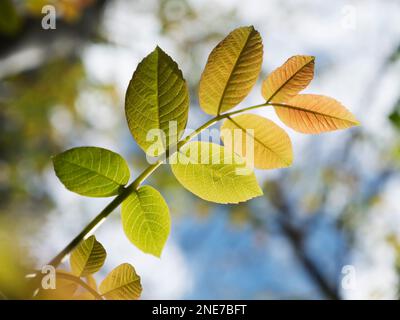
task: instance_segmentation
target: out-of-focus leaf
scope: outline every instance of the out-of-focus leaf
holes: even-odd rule
[[[398,45],[396,49],[393,52],[389,58],[389,60],[391,63],[395,63],[396,61],[400,59],[400,45]]]
[[[73,23],[81,17],[85,9],[93,4],[97,0],[25,0],[24,2],[25,9],[32,15],[41,16],[43,6],[47,5],[51,5],[55,6],[57,14],[57,19],[62,19],[68,22]]]
[[[392,111],[389,116],[389,119],[392,124],[393,124],[396,129],[400,130],[400,98],[395,105]]]
[[[204,200],[219,203],[238,203],[262,195],[262,191],[259,187],[253,171],[251,168],[246,167],[245,161],[239,156],[219,145],[205,142],[191,142],[182,147],[179,151],[172,156],[170,161],[172,170],[176,178],[185,188]]]
[[[232,108],[241,102],[248,94],[254,85],[260,72],[262,62],[263,50],[262,40],[259,33],[255,30],[253,26],[238,28],[234,30],[214,48],[209,57],[201,78],[199,86],[199,100],[201,108],[207,113],[215,116]]]
[[[396,110],[394,111],[389,115],[389,119],[394,126],[398,129],[400,129],[400,113]]]
[[[103,265],[106,258],[106,251],[100,242],[97,241],[94,234],[87,239],[81,242],[74,250],[71,255],[70,260],[71,267],[72,271],[76,276],[81,277],[85,277],[97,272]]]
[[[143,186],[129,196],[122,204],[122,222],[124,231],[129,240],[142,251],[160,257],[163,248],[170,232],[170,218],[168,206],[160,193],[150,186]]]
[[[0,300],[7,299],[24,299],[29,298],[29,296],[32,292],[28,280],[24,277],[29,271],[33,269],[33,265],[28,264],[29,259],[27,258],[27,254],[21,248],[16,238],[16,232],[11,222],[3,218],[0,214]]]
[[[359,125],[359,123],[353,114],[349,111],[339,102],[332,98],[320,95],[308,94],[305,94],[296,96],[285,104],[274,105],[275,110],[281,121],[291,128],[301,133],[315,134],[330,131],[341,129],[345,129],[350,127]]]
[[[99,288],[100,292],[106,299],[115,300],[134,300],[139,298],[141,294],[142,290],[140,279],[132,265],[124,263],[112,270],[102,282]]]
[[[264,81],[262,87],[262,95],[267,102],[286,102],[295,96],[301,91],[306,88],[313,78],[314,74],[314,62],[315,58],[312,56],[302,56],[298,55],[290,58],[280,67],[273,71]]]
[[[53,160],[54,168],[57,176],[66,188],[81,195],[95,197],[106,197],[116,195],[122,190],[124,185],[128,182],[130,174],[128,166],[125,160],[118,154],[106,149],[95,147],[78,147],[66,151],[54,157]]]
[[[396,234],[390,233],[392,234],[387,235],[386,240],[387,241],[389,245],[391,245],[394,251],[395,259],[395,268],[397,273],[400,274],[400,242]]]
[[[292,144],[288,135],[284,130],[271,121],[260,116],[251,114],[246,114],[225,120],[221,128],[221,138],[224,142],[226,147],[230,147],[241,156],[247,158],[248,154],[247,151],[248,139],[252,139],[254,144],[254,155],[250,155],[254,160],[254,164],[256,168],[267,169],[286,167],[291,165],[293,158]],[[239,135],[235,134],[235,130],[240,130]],[[228,138],[229,144],[226,143],[226,138]],[[253,130],[251,133],[245,130]]]
[[[58,10],[62,12],[63,17],[68,21],[73,22],[79,19],[82,15],[86,7],[90,6],[95,0],[78,0],[73,1],[69,0],[59,0],[56,2]]]
[[[11,36],[18,32],[21,26],[21,19],[14,6],[13,1],[9,0],[4,0],[0,1],[0,34],[4,34],[10,36]]]
[[[166,149],[165,147],[175,143],[177,139],[181,136],[185,128],[188,116],[189,100],[188,88],[181,71],[175,61],[160,48],[156,47],[157,48],[140,62],[129,84],[126,95],[125,110],[129,128],[136,141],[145,152],[149,152],[148,148],[155,143],[147,137],[149,130],[156,129],[162,130],[165,135],[166,145],[160,147],[159,152],[155,152],[152,156],[157,156]],[[171,122],[176,121],[176,130],[170,128]]]

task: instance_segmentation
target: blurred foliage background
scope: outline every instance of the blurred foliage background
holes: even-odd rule
[[[0,7],[0,294],[4,297],[17,297],[21,287],[20,276],[49,260],[74,237],[108,201],[100,199],[83,199],[65,190],[52,173],[51,156],[73,146],[96,145],[120,152],[128,159],[135,175],[146,166],[145,156],[135,144],[127,129],[123,108],[125,90],[137,63],[158,44],[177,61],[190,85],[191,107],[188,128],[195,128],[206,120],[197,104],[197,84],[208,55],[218,41],[236,26],[254,24],[263,37],[265,50],[262,77],[296,53],[316,55],[316,76],[310,91],[336,97],[361,120],[362,126],[345,132],[316,136],[301,136],[288,130],[295,147],[295,162],[292,168],[256,173],[266,196],[235,206],[220,206],[197,199],[178,185],[168,167],[163,168],[148,181],[168,199],[174,227],[161,261],[141,253],[124,238],[117,211],[95,234],[107,249],[109,257],[101,277],[119,263],[131,262],[143,278],[144,298],[338,299],[398,299],[400,287],[400,182],[398,172],[399,163],[400,99],[400,3],[395,0],[343,0],[332,2],[317,0],[286,1],[168,0],[1,0]],[[43,5],[53,5],[57,13],[56,30],[42,30]],[[346,264],[354,267],[357,282],[352,289],[342,288],[343,268]],[[260,81],[243,105],[261,102]],[[263,112],[274,119],[273,113]]]

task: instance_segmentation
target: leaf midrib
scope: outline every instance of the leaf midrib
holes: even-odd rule
[[[157,66],[156,71],[156,87],[155,89],[157,106],[156,107],[157,116],[158,128],[161,129],[160,116],[160,106],[159,87],[159,75],[160,69],[159,71],[160,66],[160,62],[159,64],[160,58],[160,50],[157,46],[156,52],[156,56],[157,62],[156,61]]]
[[[286,85],[288,83],[299,73],[307,66],[311,63],[315,61],[315,58],[312,58],[310,61],[305,64],[300,68],[291,76],[280,86],[278,88],[271,96],[266,102],[270,102]]]
[[[271,102],[270,104],[274,106],[276,108],[282,108],[293,109],[298,111],[302,111],[308,113],[310,113],[326,117],[329,117],[337,120],[346,121],[353,124],[358,124],[358,121],[355,121],[338,117],[339,116],[335,116],[320,112],[316,111],[314,111],[297,106],[281,103],[275,103]]]
[[[92,252],[94,247],[95,241],[95,239],[93,239],[92,244],[88,252],[90,253],[87,256],[85,263],[84,262],[82,270],[80,270],[80,272],[79,276],[82,276],[82,274],[85,269],[87,265]]]
[[[100,176],[106,179],[119,185],[120,186],[122,186],[125,185],[118,182],[117,181],[112,179],[105,175],[104,174],[92,169],[76,163],[70,160],[66,159],[59,159],[59,161],[63,161],[80,168],[86,169],[86,170],[99,175]]]
[[[141,197],[139,193],[140,189],[139,191],[138,189],[137,194],[139,201],[140,208],[144,217],[146,217],[148,212],[146,211],[145,210],[142,205]],[[152,239],[153,245],[156,243],[157,243],[155,238],[154,237],[152,230],[149,226],[150,223],[149,222],[147,218],[145,219],[145,224],[146,224],[148,229],[150,230],[150,234]],[[141,189],[144,191],[146,190]],[[151,197],[153,197],[152,194]],[[149,191],[151,191],[150,189]]]
[[[130,285],[131,284],[136,284],[134,283],[140,280],[138,276],[136,279],[128,281],[129,282],[120,285],[106,292],[102,293],[102,296],[104,296],[113,292],[121,289]]]
[[[266,145],[260,140],[255,136],[254,136],[247,132],[248,131],[244,128],[230,117],[228,117],[228,121],[232,121],[232,123],[233,123],[247,135],[254,139],[255,140],[264,147],[269,150],[273,153],[279,158],[285,162],[285,164],[289,165],[289,162],[286,161],[286,159],[282,158],[282,156],[274,150],[270,148],[270,147]]]
[[[226,91],[233,75],[241,56],[249,41],[253,32],[255,31],[254,28],[253,28],[248,35],[248,36],[243,46],[240,51],[236,60],[234,64],[231,72],[226,83],[218,105],[217,115],[220,115],[222,104]]]

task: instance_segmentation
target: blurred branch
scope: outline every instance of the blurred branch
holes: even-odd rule
[[[296,257],[315,284],[317,285],[319,289],[328,299],[339,300],[338,288],[336,286],[332,286],[314,261],[307,253],[304,242],[306,236],[305,231],[301,228],[296,226],[291,221],[293,217],[293,211],[283,193],[279,184],[274,182],[272,190],[271,188],[268,193],[270,202],[274,205],[278,212],[277,216],[277,220],[282,231],[287,238],[289,243],[292,247]],[[271,181],[268,185],[272,186]]]
[[[319,288],[322,293],[329,299],[337,300],[341,299],[340,298],[337,287],[331,286],[321,271],[314,262],[312,258],[308,256],[308,255],[304,247],[304,233],[300,230],[291,224],[286,217],[280,216],[278,219],[282,230],[287,237],[292,247],[296,257],[301,263],[303,267],[307,272],[310,277]]]

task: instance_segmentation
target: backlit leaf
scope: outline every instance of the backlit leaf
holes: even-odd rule
[[[302,95],[298,95],[284,104],[273,105],[281,121],[291,128],[299,132],[313,134],[347,128],[358,125],[359,123],[353,114],[346,109],[341,103],[332,98],[320,95],[306,94]]]
[[[181,71],[176,63],[160,48],[156,46],[156,49],[142,60],[135,71],[127,89],[125,106],[126,116],[130,130],[137,143],[146,152],[150,151],[147,149],[155,142],[146,137],[150,129],[161,129],[166,136],[165,142],[167,146],[174,143],[182,134],[185,128],[188,116],[189,100],[188,88]],[[170,130],[170,122],[176,121],[176,130]],[[150,155],[154,156],[158,155],[164,150],[158,150],[161,151]],[[161,149],[165,149],[165,145],[163,145]]]
[[[254,164],[256,168],[267,169],[286,167],[291,165],[293,158],[292,145],[289,137],[285,131],[271,121],[260,116],[251,114],[247,114],[228,119],[224,122],[221,128],[221,137],[224,142],[226,147],[230,146],[235,152],[244,157],[247,156],[248,143],[247,139],[252,139],[254,144],[254,155],[250,155],[254,160]],[[239,135],[234,132],[239,129]],[[224,140],[228,138],[229,144]],[[250,129],[254,132],[245,131]],[[251,148],[249,151],[252,152]]]
[[[38,295],[34,298],[41,300],[72,300],[75,293],[79,289],[79,284],[68,277],[74,278],[75,276],[68,272],[64,270],[57,270],[55,281],[55,289],[48,288],[48,289],[41,288],[38,293]],[[61,276],[65,274],[66,278]]]
[[[161,253],[170,232],[170,218],[168,206],[160,193],[150,186],[143,186],[126,198],[122,204],[122,211],[121,209],[123,229],[126,235],[133,244],[144,252],[159,257]]]
[[[95,197],[106,197],[118,194],[122,189],[124,185],[128,182],[130,174],[128,166],[125,160],[118,154],[106,149],[95,147],[78,147],[66,151],[53,157],[53,164],[57,176],[66,188],[81,195]]]
[[[175,153],[170,160],[172,171],[179,182],[187,189],[204,200],[220,203],[238,203],[262,195],[262,191],[257,183],[254,173],[251,168],[247,167],[243,159],[229,150],[219,145],[205,142],[191,142],[182,147],[179,152]]]
[[[302,56],[298,55],[290,58],[280,67],[275,70],[263,81],[262,90],[262,94],[267,102],[287,102],[301,91],[306,88],[313,78],[314,74],[314,62],[315,58],[312,56]]]
[[[132,300],[137,299],[140,297],[142,290],[140,279],[132,265],[125,263],[112,270],[102,282],[99,287],[99,291],[106,299],[115,300]]]
[[[392,125],[398,130],[400,130],[400,97],[396,102],[394,107],[388,117]]]
[[[238,28],[234,30],[214,48],[209,57],[201,78],[199,86],[199,100],[201,108],[208,114],[215,115],[222,113],[232,108],[241,102],[248,94],[254,85],[260,72],[262,62],[263,50],[262,40],[259,33],[252,26]]]
[[[71,255],[70,260],[72,272],[79,277],[85,277],[97,272],[103,265],[106,258],[106,252],[104,248],[101,243],[97,241],[94,234],[87,239],[81,242],[74,250]]]
[[[94,276],[90,274],[86,276],[86,283],[92,288],[97,291],[97,283],[94,277],[92,277]]]

